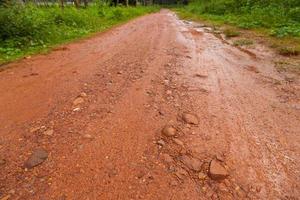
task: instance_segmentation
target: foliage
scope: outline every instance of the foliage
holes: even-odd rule
[[[242,28],[246,29],[261,28],[268,29],[272,36],[281,37],[293,36],[294,37],[300,37],[300,0],[284,0],[286,1],[278,0],[195,0],[184,8],[179,10],[195,14],[200,15],[205,19],[222,22]]]
[[[103,30],[116,24],[130,19],[137,16],[157,10],[159,8],[153,7],[109,7],[105,5],[94,4],[89,6],[85,9],[77,9],[73,7],[66,6],[63,10],[56,5],[49,7],[39,7],[32,5],[17,5],[10,7],[0,7],[0,63],[9,60],[43,49],[48,48],[56,44],[64,43],[73,39],[82,37],[91,33]]]

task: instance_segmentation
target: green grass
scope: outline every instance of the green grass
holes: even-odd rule
[[[277,51],[279,54],[289,56],[300,55],[300,19],[296,18],[300,16],[296,12],[299,9],[293,8],[289,10],[295,10],[295,16],[292,17],[288,16],[282,12],[275,12],[279,8],[274,9],[273,14],[268,15],[271,9],[269,8],[268,12],[262,12],[263,8],[262,8],[261,12],[257,12],[261,8],[255,8],[255,12],[250,10],[249,8],[247,13],[230,11],[219,14],[213,13],[204,9],[197,2],[202,0],[197,0],[196,2],[184,7],[177,7],[173,9],[178,14],[180,18],[188,20],[199,21],[209,26],[220,28],[227,30],[227,36],[238,36],[237,32],[240,32],[240,36],[243,36],[244,32],[247,32],[247,37],[259,38],[260,41],[263,38],[266,44]],[[249,24],[257,24],[254,26],[249,26]],[[269,19],[262,20],[265,16]],[[286,11],[287,13],[291,13],[291,11]],[[254,17],[251,13],[255,13]],[[210,0],[207,1],[209,5]]]
[[[8,8],[0,7],[0,64],[15,60],[22,57],[40,52],[45,52],[55,46],[72,41],[79,38],[82,38],[107,29],[113,26],[127,21],[135,17],[139,16],[159,10],[159,8],[154,6],[142,7],[143,6],[131,7],[111,7],[92,5],[85,9],[77,9],[73,7],[66,7],[62,11],[58,6],[50,7],[37,7],[33,5],[27,5],[23,7],[17,6]]]

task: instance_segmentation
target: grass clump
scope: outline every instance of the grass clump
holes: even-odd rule
[[[248,46],[253,44],[253,41],[248,39],[237,39],[239,40],[235,40],[233,43],[234,46]]]
[[[280,55],[289,56],[295,56],[300,55],[300,47],[282,47],[278,48],[278,51]]]
[[[224,32],[225,36],[228,38],[236,37],[240,35],[240,32],[236,31],[238,30],[232,29],[225,29]]]
[[[72,6],[66,6],[63,10],[56,5],[49,7],[39,7],[30,4],[28,5],[18,5],[7,7],[0,7],[0,64],[18,58],[47,49],[55,45],[67,42],[79,38],[83,37],[95,32],[104,30],[116,24],[121,23],[138,16],[158,10],[158,7],[144,7],[140,6],[134,7],[111,7],[100,5],[91,5],[86,8],[77,9]]]

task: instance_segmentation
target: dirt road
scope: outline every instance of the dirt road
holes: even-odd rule
[[[0,196],[4,199],[55,199],[59,200],[114,199],[298,199],[300,195],[300,147],[300,123],[299,78],[287,82],[286,77],[275,70],[273,62],[275,55],[259,46],[249,51],[243,51],[226,43],[213,35],[209,29],[193,23],[181,21],[170,11],[163,11],[142,17],[91,38],[59,48],[47,55],[40,55],[9,64],[0,74]],[[166,125],[168,129],[161,133]]]

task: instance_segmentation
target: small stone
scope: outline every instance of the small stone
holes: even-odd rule
[[[175,144],[182,146],[184,146],[184,143],[180,140],[176,138],[173,139],[173,140]]]
[[[86,97],[88,95],[84,92],[81,92],[79,96],[80,97]]]
[[[24,164],[24,167],[28,169],[30,169],[39,165],[43,163],[48,157],[48,153],[43,149],[37,149],[39,150],[35,150]]]
[[[123,73],[122,71],[118,71],[117,74],[119,74],[119,75]]]
[[[83,138],[88,139],[93,139],[93,136],[89,134],[85,134],[84,136],[83,134]]]
[[[81,110],[80,109],[79,107],[76,108],[75,109],[74,107],[73,112],[77,112]]]
[[[209,175],[211,179],[216,180],[222,180],[224,179],[229,175],[226,169],[217,161],[216,160],[212,160],[210,163],[209,170]]]
[[[184,155],[179,158],[183,164],[184,164],[190,169],[196,171],[200,171],[201,169],[202,164],[201,161],[195,158],[187,156],[188,155]]]
[[[1,200],[9,200],[11,196],[12,195],[7,195],[3,197],[0,199]]]
[[[53,129],[49,129],[44,132],[43,133],[44,135],[51,136],[53,135],[54,131]]]
[[[4,159],[0,159],[0,166],[3,165],[7,164],[6,163],[6,160]]]
[[[197,125],[199,123],[198,120],[198,119],[195,115],[187,113],[184,113],[182,116],[183,121],[189,124]]]
[[[176,170],[175,174],[179,179],[183,180],[188,174],[184,169],[180,168]]]
[[[198,73],[196,73],[195,76],[201,78],[207,78],[207,75]]]
[[[38,132],[36,131],[40,130],[40,127],[34,127],[30,128],[29,132],[30,130],[30,133]]]
[[[205,180],[206,176],[207,175],[202,172],[199,172],[198,177],[200,180]]]
[[[82,97],[78,97],[73,101],[73,105],[75,105],[75,106],[80,104],[84,102],[84,99]]]
[[[173,126],[168,125],[163,128],[162,132],[165,136],[170,137],[175,135],[177,131]]]
[[[165,145],[165,142],[161,139],[162,140],[158,140],[157,143],[158,145],[163,146]]]
[[[162,158],[165,162],[170,163],[172,163],[174,161],[172,157],[168,154],[162,154]]]
[[[167,95],[171,95],[172,93],[172,91],[171,90],[167,90],[166,93]]]

